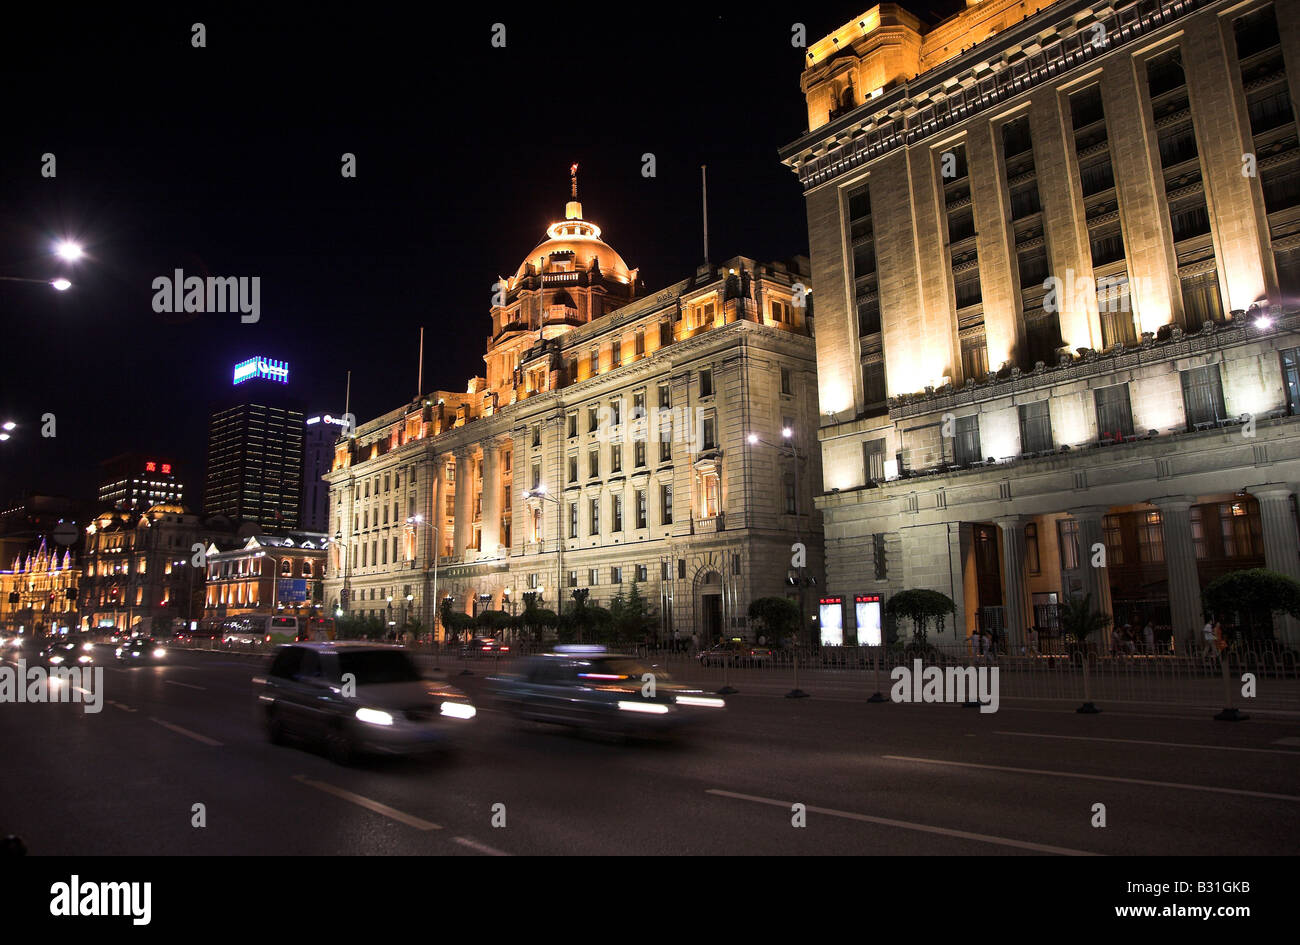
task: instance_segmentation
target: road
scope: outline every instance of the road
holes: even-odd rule
[[[1129,706],[1082,717],[1061,702],[1018,700],[991,714],[949,705],[870,704],[848,689],[796,701],[738,670],[731,681],[740,689],[713,725],[676,744],[626,744],[515,721],[495,711],[483,692],[483,675],[448,672],[481,706],[470,742],[453,757],[419,761],[382,760],[354,768],[340,768],[309,747],[272,747],[253,720],[251,679],[263,664],[232,654],[173,651],[168,666],[119,668],[102,645],[95,655],[105,667],[105,706],[95,715],[76,704],[0,704],[0,748],[6,767],[0,783],[0,832],[18,832],[32,854],[629,854],[654,855],[715,854],[1055,854],[1295,854],[1300,822],[1300,718],[1282,712],[1241,723],[1214,722],[1206,712]],[[792,825],[792,804],[806,804],[806,827]],[[205,806],[206,827],[192,826],[194,804]],[[1093,826],[1096,804],[1105,805],[1106,827]],[[504,805],[505,826],[493,826],[494,805]]]

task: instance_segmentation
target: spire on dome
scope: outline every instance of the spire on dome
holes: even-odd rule
[[[570,220],[578,220],[582,219],[582,208],[581,204],[578,200],[578,192],[577,175],[579,164],[576,162],[571,165],[570,171],[571,177],[571,201],[567,203],[565,217]]]

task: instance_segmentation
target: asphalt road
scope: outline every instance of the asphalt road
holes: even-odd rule
[[[0,831],[20,834],[32,854],[627,854],[1166,854],[1295,854],[1300,841],[1300,718],[1279,714],[1234,724],[1213,721],[1206,713],[1132,706],[1083,717],[1059,702],[1006,704],[991,715],[947,705],[873,705],[846,689],[794,701],[738,670],[731,679],[740,689],[713,725],[676,744],[626,744],[532,724],[522,725],[494,710],[482,692],[482,674],[453,677],[481,707],[469,742],[449,759],[379,761],[356,768],[340,768],[309,747],[272,747],[254,720],[251,680],[263,664],[229,654],[173,651],[168,666],[117,668],[110,648],[100,646],[96,656],[106,668],[104,709],[92,715],[76,704],[0,704]],[[794,803],[806,804],[806,827],[791,825]],[[195,803],[205,805],[206,827],[191,826]],[[1106,827],[1093,826],[1096,804],[1105,805]],[[505,827],[491,824],[497,804],[504,804]]]

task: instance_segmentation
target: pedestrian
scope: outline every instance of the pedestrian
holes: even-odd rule
[[[1207,618],[1202,630],[1202,651],[1204,655],[1211,656],[1217,656],[1215,628],[1217,623],[1212,616]]]
[[[1122,629],[1121,645],[1125,655],[1132,655],[1135,651],[1135,642],[1133,629],[1131,624],[1126,623]]]
[[[1029,655],[1034,656],[1039,655],[1038,635],[1038,630],[1037,626],[1031,626],[1027,633],[1028,649]]]
[[[1217,653],[1221,654],[1227,647],[1224,631],[1220,621],[1216,619],[1213,626],[1214,643]]]
[[[1148,619],[1145,624],[1142,631],[1142,636],[1143,652],[1149,655],[1154,654],[1154,630],[1152,621]]]
[[[994,654],[994,638],[991,630],[985,629],[981,637],[982,643],[982,652],[986,662],[992,662]]]

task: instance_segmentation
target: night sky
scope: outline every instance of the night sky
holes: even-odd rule
[[[418,329],[426,326],[425,389],[459,389],[482,368],[492,283],[513,271],[564,210],[570,162],[579,161],[583,209],[652,291],[687,276],[702,262],[699,165],[708,164],[712,261],[740,254],[780,261],[808,249],[798,180],[778,161],[777,150],[807,128],[799,80],[802,52],[789,44],[791,23],[805,22],[811,42],[870,6],[835,0],[765,12],[754,6],[533,4],[525,12],[471,3],[472,17],[435,4],[399,17],[356,4],[329,10],[227,12],[226,6],[82,13],[57,4],[8,20],[0,42],[0,73],[6,92],[0,160],[0,275],[45,279],[65,271],[75,284],[64,294],[38,284],[0,281],[0,418],[22,424],[12,440],[0,444],[0,508],[30,491],[90,498],[102,459],[136,448],[174,459],[194,501],[201,493],[208,412],[229,393],[233,363],[256,354],[289,361],[291,390],[310,410],[342,412],[346,370],[352,370],[352,407],[361,423],[415,395]],[[238,314],[155,314],[151,282],[179,268],[189,275],[261,277],[261,320],[241,325]],[[53,240],[66,236],[83,242],[89,257],[69,268],[49,253]],[[950,6],[933,1],[913,7],[932,23]],[[207,25],[207,49],[189,45],[193,22]],[[339,174],[343,152],[357,154],[357,179]],[[506,23],[506,49],[491,48],[492,23]],[[40,416],[55,414],[57,437],[40,437]],[[57,178],[40,176],[44,152],[57,156]],[[656,155],[657,177],[640,175],[644,152]]]

